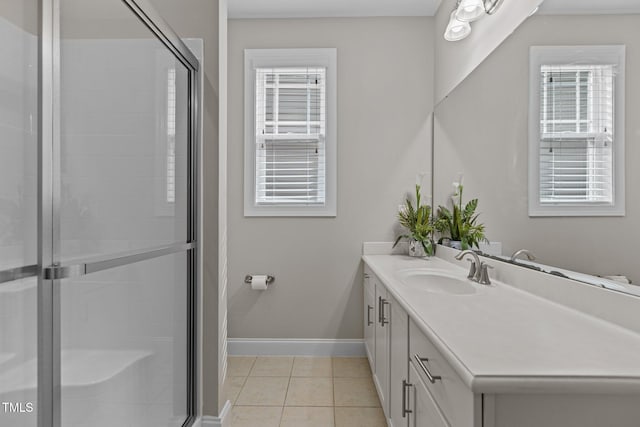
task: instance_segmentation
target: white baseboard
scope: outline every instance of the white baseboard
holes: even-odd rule
[[[366,356],[364,341],[360,339],[354,340],[338,339],[334,340],[328,339],[252,339],[228,338],[228,354],[232,356],[241,356],[245,355],[258,356],[325,356],[362,357]]]
[[[230,401],[226,401],[226,402],[220,414],[221,415],[217,417],[213,416],[204,416],[200,419],[195,422],[194,427],[231,427],[231,412],[232,406]]]

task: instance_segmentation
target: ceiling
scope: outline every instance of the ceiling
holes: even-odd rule
[[[540,7],[539,13],[552,15],[553,14],[611,14],[640,13],[640,0],[545,0]]]
[[[330,17],[363,17],[386,16],[433,16],[443,0],[228,0],[228,18],[307,18]],[[604,14],[627,13],[640,13],[640,0],[544,0],[540,8],[539,14]]]
[[[437,10],[442,0],[228,0],[228,18],[305,18],[328,17],[364,17],[387,16],[433,16]]]

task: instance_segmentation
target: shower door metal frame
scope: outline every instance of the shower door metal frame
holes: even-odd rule
[[[37,367],[38,427],[61,427],[61,369],[60,288],[62,279],[84,275],[170,254],[186,253],[188,267],[187,288],[187,367],[187,418],[182,426],[191,426],[198,415],[197,340],[197,307],[199,271],[198,260],[198,159],[200,100],[200,65],[198,60],[178,36],[146,0],[102,0],[107,1],[121,1],[188,70],[188,110],[187,241],[131,252],[106,256],[101,259],[62,263],[60,247],[60,83],[60,0],[39,0],[38,95],[39,118],[38,123],[38,264],[22,271],[7,271],[7,276],[38,275],[38,362]]]

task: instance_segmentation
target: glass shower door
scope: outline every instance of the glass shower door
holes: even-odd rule
[[[101,0],[97,1],[55,0],[43,2],[54,5],[52,18],[53,62],[51,101],[52,130],[50,144],[43,140],[44,160],[50,150],[50,176],[45,169],[42,187],[51,189],[51,197],[42,201],[43,256],[44,272],[41,281],[41,333],[52,338],[41,345],[41,401],[49,413],[41,414],[40,427],[181,426],[192,422],[195,401],[194,352],[195,340],[196,238],[195,121],[197,60],[148,8],[141,10],[137,0]]]
[[[37,422],[37,235],[37,198],[38,50],[37,2],[33,0],[14,0],[0,2],[0,71],[0,426],[25,427],[35,427]]]

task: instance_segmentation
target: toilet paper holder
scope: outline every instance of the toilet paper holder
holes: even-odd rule
[[[244,281],[245,284],[251,284],[252,282],[253,276],[251,275],[246,275]],[[275,277],[270,275],[267,275],[266,283],[269,285],[275,281]]]

